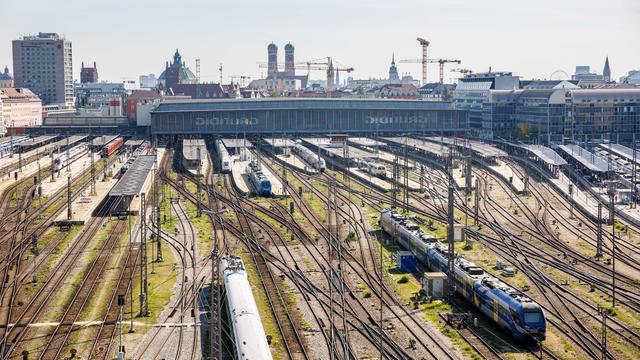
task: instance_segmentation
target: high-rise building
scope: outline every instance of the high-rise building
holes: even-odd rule
[[[42,100],[44,104],[59,104],[70,107],[74,104],[72,62],[72,43],[56,33],[38,33],[38,35],[25,36],[12,42],[15,87],[28,88]]]
[[[85,67],[84,63],[82,63],[80,76],[82,85],[83,84],[92,83],[97,83],[98,81],[98,75],[97,66],[95,62],[94,63],[93,67]]]
[[[155,88],[157,85],[158,81],[154,73],[151,74],[145,75],[140,75],[139,78],[139,83],[141,88]]]
[[[12,77],[7,66],[5,66],[4,71],[0,73],[0,89],[3,88],[9,88],[14,86],[14,82]]]

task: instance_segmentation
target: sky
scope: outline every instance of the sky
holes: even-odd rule
[[[430,41],[429,58],[461,59],[462,64],[450,66],[484,72],[491,66],[494,71],[511,71],[525,78],[548,78],[559,69],[571,75],[577,65],[588,65],[601,74],[605,58],[609,56],[612,75],[616,79],[632,69],[640,69],[640,0],[439,0],[329,0],[319,1],[297,0],[239,0],[231,1],[209,0],[47,0],[5,1],[0,7],[4,14],[0,23],[0,68],[7,64],[12,72],[11,40],[39,32],[58,32],[73,42],[74,78],[79,79],[80,64],[97,62],[100,79],[110,81],[137,80],[139,75],[153,73],[159,76],[177,48],[190,69],[195,72],[195,59],[201,59],[201,81],[218,82],[221,62],[225,83],[231,74],[258,77],[267,70],[258,68],[258,62],[266,62],[266,47],[271,41],[279,45],[279,61],[284,61],[284,46],[288,41],[296,46],[296,62],[331,56],[345,66],[354,67],[353,78],[387,78],[392,52],[397,60],[421,58],[421,48],[416,40],[418,36]],[[420,64],[397,64],[400,74],[409,73],[418,79],[422,78]],[[431,64],[428,74],[429,81],[438,79],[437,64]],[[459,74],[446,71],[444,81],[451,81]],[[314,72],[312,78],[325,78],[322,72]]]

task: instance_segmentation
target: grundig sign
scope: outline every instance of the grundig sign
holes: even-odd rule
[[[258,125],[259,119],[255,117],[199,117],[195,119],[195,125],[199,127],[231,126],[253,126]],[[365,124],[377,125],[400,124],[420,124],[425,123],[432,119],[426,119],[422,117],[414,116],[368,116],[363,119]]]
[[[217,117],[205,118],[199,117],[195,119],[195,125],[198,126],[208,127],[213,126],[253,126],[258,124],[258,119],[254,117],[249,118],[245,117],[222,117],[224,118]]]

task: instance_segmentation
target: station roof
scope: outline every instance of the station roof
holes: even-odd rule
[[[483,157],[489,158],[492,157],[506,157],[508,154],[504,151],[490,144],[484,143],[480,141],[474,140],[468,140],[461,138],[455,138],[435,136],[431,136],[429,137],[425,137],[425,139],[433,142],[446,144],[451,145],[461,146],[476,152]]]
[[[133,147],[141,146],[144,142],[146,140],[142,139],[130,139],[126,141],[124,145],[127,146],[135,146]]]
[[[448,155],[449,151],[449,148],[443,144],[437,144],[418,139],[411,138],[405,137],[385,137],[384,140],[400,145],[404,145],[406,140],[407,146],[410,146],[442,157]]]
[[[362,146],[374,147],[375,146],[383,146],[386,145],[382,142],[378,141],[374,139],[363,137],[349,137],[347,142],[351,142]]]
[[[374,158],[378,156],[370,152],[359,149],[352,146],[348,146],[348,158],[351,159],[360,158],[358,159],[370,158]],[[337,157],[344,158],[344,147],[334,147],[320,146],[322,150],[332,154]]]
[[[621,157],[630,162],[633,163],[634,157],[634,150],[625,146],[618,144],[599,144],[598,146],[608,151],[610,148],[612,153],[620,157]],[[636,164],[640,164],[640,152],[636,152]]]
[[[0,138],[0,144],[8,144],[14,141],[21,139],[26,138],[26,136],[6,136],[8,137],[4,137]],[[29,140],[25,140],[23,141],[27,141]]]
[[[56,147],[61,146],[59,147],[70,145],[68,146],[73,146],[80,142],[84,140],[89,136],[85,135],[71,135],[73,136],[66,137],[50,145],[54,146],[52,147]]]
[[[567,164],[566,160],[562,158],[559,154],[552,149],[541,145],[520,145],[529,151],[547,164],[557,166],[565,165]]]
[[[254,147],[252,143],[249,140],[243,139],[223,138],[225,139],[221,139],[224,145],[227,149],[232,148],[250,148]]]
[[[599,158],[592,153],[577,145],[559,145],[559,148],[577,161],[581,163],[584,167],[593,172],[603,173],[608,171],[608,166],[607,162]]]
[[[103,146],[114,140],[117,136],[118,135],[102,135],[95,137],[92,141],[92,146]]]
[[[183,155],[185,159],[190,160],[201,160],[204,156],[207,150],[206,144],[203,139],[183,139]],[[200,158],[198,158],[198,147],[200,150]]]
[[[296,143],[290,139],[280,138],[265,138],[264,141],[274,148],[283,147],[291,147],[295,146]]]
[[[155,159],[155,155],[139,155],[136,159],[112,189],[109,193],[109,196],[135,196],[140,193],[147,178],[154,165]]]
[[[29,140],[16,144],[15,146],[19,148],[24,148],[36,146],[39,146],[46,142],[50,141],[55,138],[59,136],[57,135],[46,135],[42,136],[39,136]]]
[[[377,109],[400,110],[452,110],[448,102],[396,99],[366,99],[326,98],[263,98],[259,99],[194,99],[163,101],[152,113],[190,111],[231,111],[235,110],[244,111],[250,110],[319,109]]]

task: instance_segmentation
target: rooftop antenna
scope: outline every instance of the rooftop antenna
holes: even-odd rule
[[[220,85],[222,85],[223,81],[223,65],[224,64],[220,63],[220,66],[218,70],[219,70],[220,78]]]

